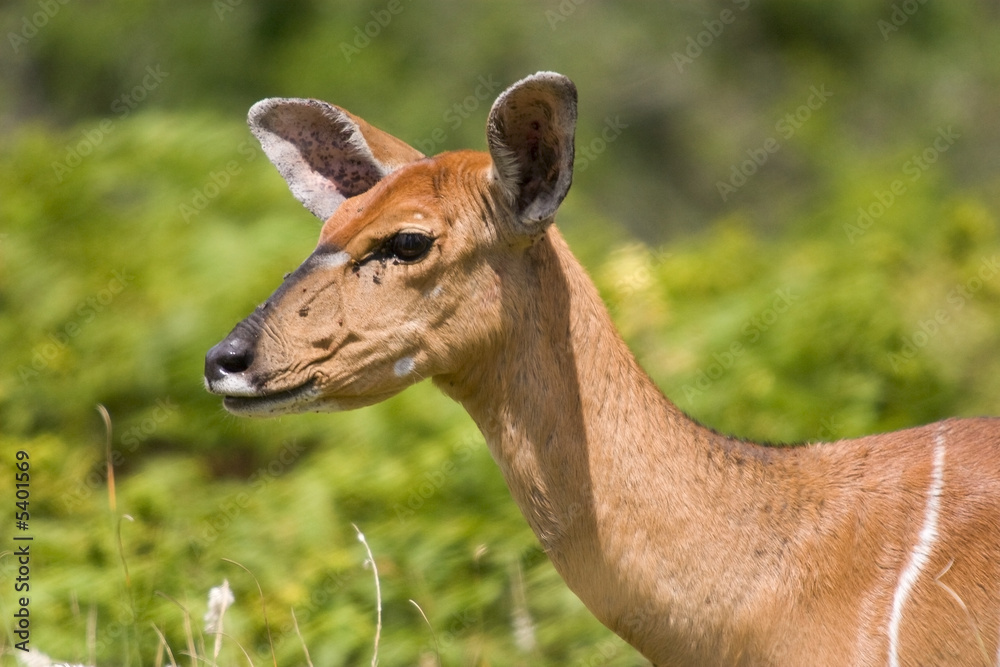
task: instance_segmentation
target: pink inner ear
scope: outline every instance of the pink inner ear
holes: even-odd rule
[[[386,175],[399,166],[423,157],[418,151],[344,110],[319,100],[305,99],[268,99],[255,104],[249,115],[249,123],[267,155],[285,179],[294,195],[315,215],[324,220],[330,217],[344,200],[367,191]]]
[[[294,195],[315,215],[325,221],[345,199],[365,191],[380,180],[385,172],[373,157],[353,120],[339,109],[318,100],[275,99],[260,102],[251,109],[249,121],[266,154],[285,179]]]

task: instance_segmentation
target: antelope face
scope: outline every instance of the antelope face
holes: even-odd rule
[[[252,130],[297,197],[324,222],[316,250],[264,302],[206,355],[205,380],[208,391],[225,397],[225,408],[237,414],[264,416],[292,412],[351,409],[380,401],[421,379],[461,372],[486,346],[498,343],[503,323],[502,290],[517,282],[518,263],[532,239],[544,233],[571,182],[576,93],[571,83],[559,75],[544,73],[520,81],[500,96],[491,111],[488,128],[490,153],[461,151],[430,158],[341,109],[316,100],[264,100],[249,112]]]

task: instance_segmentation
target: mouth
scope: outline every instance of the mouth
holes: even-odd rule
[[[224,395],[223,405],[228,412],[241,416],[273,416],[290,413],[307,411],[321,393],[310,380],[297,387],[269,394],[249,395]]]

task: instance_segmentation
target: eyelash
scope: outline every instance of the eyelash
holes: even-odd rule
[[[434,244],[434,238],[419,232],[399,232],[385,241],[381,248],[383,256],[395,258],[402,262],[410,263],[418,261],[426,255]]]

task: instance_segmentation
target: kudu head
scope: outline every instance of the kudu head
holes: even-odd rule
[[[525,283],[525,254],[546,232],[572,181],[576,111],[576,87],[562,75],[544,72],[522,79],[500,95],[490,111],[487,127],[489,152],[458,151],[425,158],[420,152],[344,110],[320,101],[304,99],[270,99],[257,103],[249,113],[250,127],[296,197],[324,222],[316,249],[257,309],[206,354],[205,381],[208,391],[225,397],[225,407],[236,414],[265,416],[291,412],[343,410],[376,403],[427,377],[443,378],[463,372],[490,345],[502,344],[505,291],[516,290]]]

